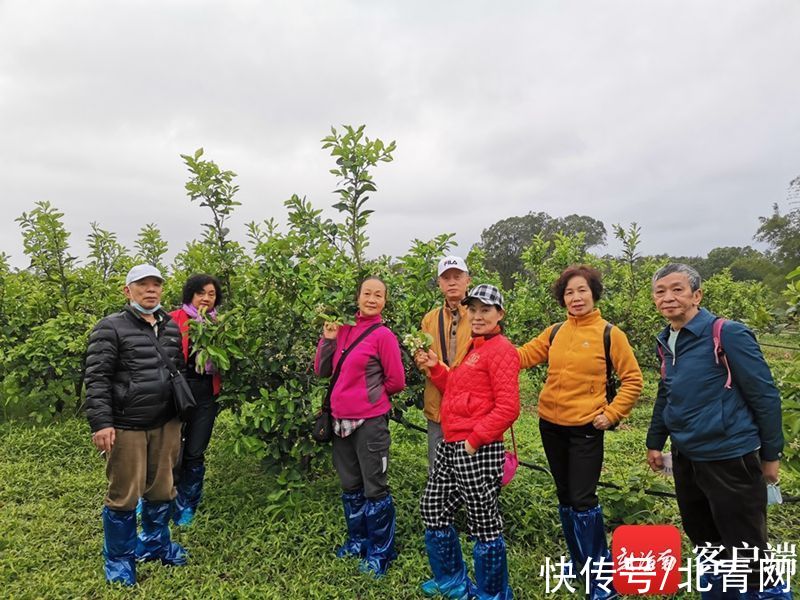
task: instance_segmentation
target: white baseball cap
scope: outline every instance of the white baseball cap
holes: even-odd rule
[[[126,277],[125,284],[127,286],[136,281],[149,277],[155,277],[163,282],[164,279],[159,270],[155,267],[149,264],[140,264],[131,268]]]
[[[443,258],[439,261],[437,277],[442,275],[446,271],[452,268],[460,270],[469,274],[469,270],[463,258],[452,255]]]

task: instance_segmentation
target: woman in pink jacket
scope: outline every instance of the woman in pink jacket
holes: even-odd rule
[[[391,406],[389,397],[405,388],[405,379],[399,344],[396,337],[383,323],[381,315],[386,303],[387,290],[384,282],[376,277],[369,277],[360,283],[357,295],[358,309],[355,326],[325,323],[315,360],[315,374],[327,378],[339,370],[331,395],[331,410],[333,421],[333,461],[341,482],[343,504],[348,533],[347,541],[337,550],[337,557],[356,556],[361,558],[360,570],[382,576],[395,556],[395,511],[387,479],[390,440],[388,416]],[[341,357],[349,349],[346,359],[339,365]]]

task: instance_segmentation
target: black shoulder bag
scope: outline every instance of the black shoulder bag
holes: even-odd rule
[[[197,403],[193,395],[189,385],[185,377],[176,367],[165,351],[151,327],[148,324],[147,329],[149,335],[161,357],[170,372],[170,381],[173,400],[178,417],[182,421],[187,421],[196,407]]]
[[[329,383],[325,398],[322,407],[316,416],[313,424],[311,434],[313,439],[320,443],[326,443],[331,441],[333,433],[333,421],[331,411],[331,398],[333,390],[341,371],[342,364],[350,352],[355,347],[373,331],[384,325],[378,323],[371,326],[354,341],[348,348],[344,350],[335,368]]]

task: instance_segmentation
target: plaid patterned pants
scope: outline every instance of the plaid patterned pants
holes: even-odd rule
[[[435,463],[420,502],[421,517],[427,529],[442,529],[452,525],[454,514],[461,504],[465,504],[469,534],[482,541],[494,540],[502,534],[502,519],[499,512],[498,499],[505,455],[503,442],[494,442],[482,447],[472,456],[465,451],[463,441],[455,442],[440,441],[437,447]]]

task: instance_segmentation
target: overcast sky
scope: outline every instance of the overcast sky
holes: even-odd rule
[[[232,219],[232,231],[243,240],[245,222],[273,217],[284,220],[283,201],[295,192],[326,208],[335,202],[331,159],[318,142],[334,123],[366,124],[369,136],[398,141],[395,162],[376,167],[370,227],[371,253],[403,254],[411,240],[454,231],[464,254],[484,229],[501,218],[542,210],[554,216],[586,214],[611,224],[640,223],[645,253],[704,254],[715,246],[752,244],[759,216],[769,214],[774,201],[787,211],[787,185],[800,174],[800,3],[795,0],[570,2],[564,0],[511,2],[259,1],[73,1],[0,0],[0,194],[4,215],[0,225],[0,247],[18,267],[26,264],[16,217],[46,199],[64,212],[75,254],[84,255],[91,220],[112,231],[129,247],[143,224],[157,222],[170,245],[170,256],[200,234],[205,209],[190,204],[183,188],[187,175],[179,155],[204,146],[207,157],[238,173],[240,206]]]

